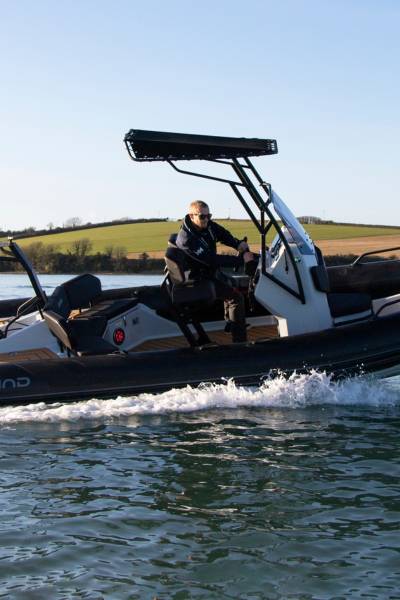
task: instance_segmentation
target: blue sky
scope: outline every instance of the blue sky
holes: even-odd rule
[[[208,201],[215,216],[241,217],[244,213],[229,191],[222,185],[179,175],[163,164],[138,164],[130,161],[122,143],[124,134],[131,128],[278,139],[279,155],[255,160],[260,171],[297,215],[310,214],[338,221],[400,225],[399,193],[400,185],[400,114],[399,58],[400,2],[396,0],[313,0],[249,1],[230,0],[191,2],[181,0],[115,1],[71,0],[67,2],[0,0],[1,13],[0,30],[0,187],[2,202],[0,228],[42,227],[51,222],[58,226],[74,215],[93,222],[126,217],[181,217],[192,198]]]

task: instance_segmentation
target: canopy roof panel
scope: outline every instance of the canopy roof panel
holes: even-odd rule
[[[224,137],[139,130],[132,129],[126,135],[124,140],[131,158],[137,161],[152,161],[210,159],[227,159],[277,154],[278,150],[276,140],[268,139]]]

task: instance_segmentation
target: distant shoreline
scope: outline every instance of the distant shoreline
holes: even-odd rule
[[[93,270],[91,272],[97,275],[118,276],[146,276],[150,275],[161,276],[165,273],[164,268],[165,264],[163,259],[153,259],[154,262],[159,260],[160,264],[160,268],[150,269],[152,270],[128,271],[109,271]],[[350,264],[357,258],[358,254],[348,253],[350,254],[343,254],[323,255],[327,266],[343,265]],[[86,270],[64,272],[58,271],[47,271],[37,270],[38,276],[49,275],[70,275],[73,277],[89,271]],[[0,271],[0,275],[21,275],[25,273],[22,271]],[[399,258],[399,256],[394,256],[390,254],[378,256],[383,260],[391,260],[394,258]],[[229,271],[229,269],[225,269],[224,270]]]

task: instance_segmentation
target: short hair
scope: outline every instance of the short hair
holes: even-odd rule
[[[204,202],[200,200],[195,200],[194,202],[193,200],[189,206],[189,213],[190,215],[193,209],[198,210],[202,208],[209,208],[207,204]]]

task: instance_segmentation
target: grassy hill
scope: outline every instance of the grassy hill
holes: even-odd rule
[[[89,238],[93,245],[91,253],[103,252],[110,246],[123,246],[128,253],[159,252],[165,249],[169,235],[179,230],[180,222],[168,221],[170,222],[140,223],[114,225],[55,234],[25,238],[17,241],[23,248],[35,242],[41,242],[46,245],[51,244],[58,246],[60,252],[67,252],[71,247],[72,241],[84,238]],[[371,236],[381,236],[400,235],[400,227],[359,226],[330,224],[328,225],[317,224],[304,226],[314,240],[331,240],[355,238]],[[231,231],[236,237],[242,238],[247,234],[250,244],[259,244],[259,234],[250,220],[222,220],[215,219],[222,225]],[[270,233],[269,240],[275,234]]]

